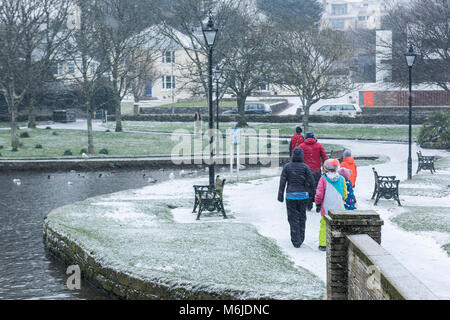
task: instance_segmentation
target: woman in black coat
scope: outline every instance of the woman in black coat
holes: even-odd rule
[[[288,219],[290,226],[291,241],[296,248],[300,247],[304,240],[305,234],[306,214],[306,210],[308,203],[309,195],[311,192],[311,187],[314,186],[314,178],[310,169],[304,162],[304,155],[303,151],[300,147],[296,147],[293,152],[293,154],[290,162],[285,165],[281,174],[278,195],[278,201],[283,202],[284,198],[284,192],[286,187],[286,203]]]

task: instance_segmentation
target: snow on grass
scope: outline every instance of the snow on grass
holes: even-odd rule
[[[279,248],[274,241],[260,235],[253,225],[239,222],[235,219],[224,219],[216,213],[203,216],[199,223],[195,220],[196,214],[187,210],[193,206],[193,195],[192,184],[199,181],[185,179],[176,182],[171,181],[143,188],[90,199],[55,210],[47,218],[52,228],[69,236],[89,251],[93,251],[97,259],[104,263],[144,279],[157,279],[157,281],[187,288],[206,287],[213,292],[224,292],[230,290],[243,292],[241,298],[256,298],[267,297],[281,299],[323,299],[325,294],[324,283],[310,272],[295,265]],[[150,200],[145,196],[151,196]]]

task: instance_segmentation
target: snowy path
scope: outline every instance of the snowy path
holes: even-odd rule
[[[234,212],[237,221],[254,224],[262,235],[275,239],[280,247],[292,258],[295,263],[310,270],[326,282],[326,274],[325,253],[317,250],[320,215],[313,210],[307,213],[307,221],[305,241],[301,248],[297,249],[291,245],[285,205],[276,201],[279,178],[270,178],[259,180],[249,184],[231,185],[226,189],[225,196],[229,203],[228,210]],[[450,234],[418,234],[404,231],[389,220],[391,216],[403,211],[394,202],[381,199],[377,207],[373,207],[373,202],[370,198],[372,194],[374,179],[371,165],[358,168],[358,173],[356,194],[359,201],[359,209],[375,209],[384,221],[384,225],[382,229],[382,246],[388,251],[437,295],[443,297],[450,298],[450,259],[433,236],[450,238]],[[408,145],[404,144],[341,140],[329,140],[321,139],[323,143],[333,142],[343,145],[351,149],[354,155],[384,154],[390,157],[391,161],[387,163],[374,166],[381,175],[395,175],[401,180],[405,180],[407,175],[406,165],[407,161]],[[423,197],[404,197],[400,196],[403,206],[426,204],[432,200],[434,206],[448,207],[450,203],[450,197],[434,199]],[[423,150],[424,154],[444,155],[449,156],[449,152],[434,150]],[[413,171],[417,166],[417,157],[413,157]],[[414,156],[418,146],[413,146],[412,151]]]

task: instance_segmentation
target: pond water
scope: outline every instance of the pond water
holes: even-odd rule
[[[174,171],[177,176],[178,170],[145,170],[145,178],[142,170],[130,170],[75,172],[20,172],[0,173],[0,299],[108,299],[112,298],[103,291],[94,287],[83,281],[81,290],[70,291],[66,286],[67,277],[66,270],[63,264],[57,261],[49,254],[45,250],[43,242],[43,221],[45,217],[52,209],[91,197],[123,190],[143,187],[149,184],[148,178],[152,177],[160,181],[168,180],[170,172]],[[20,179],[20,185],[14,182],[13,179]]]

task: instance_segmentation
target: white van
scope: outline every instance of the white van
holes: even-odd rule
[[[324,105],[320,107],[315,111],[311,111],[311,115],[337,116],[342,116],[355,117],[360,116],[362,115],[362,111],[360,107],[354,104],[335,104],[331,105]]]

